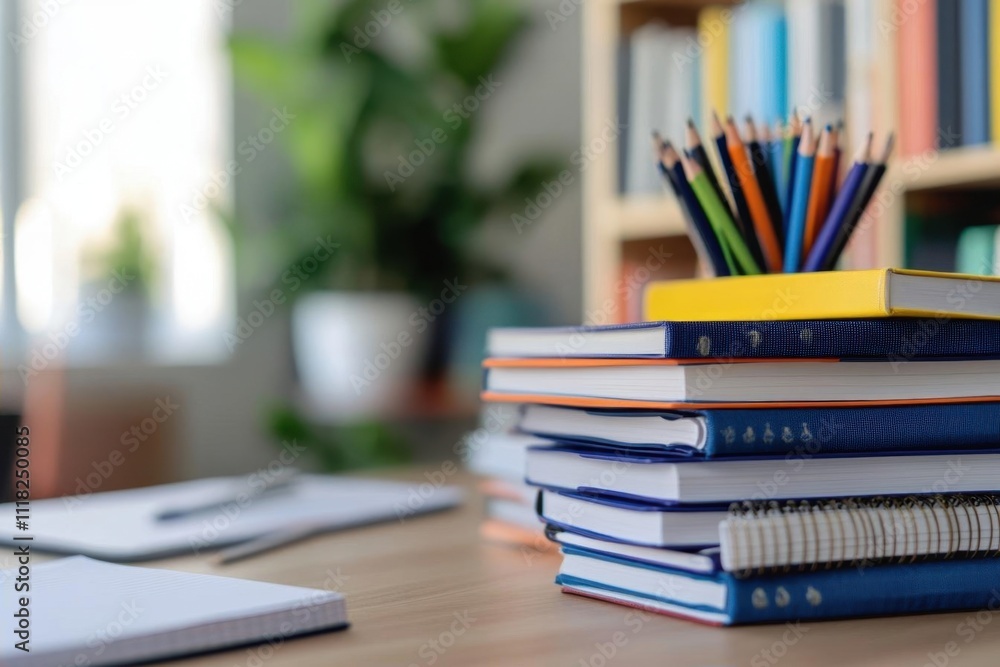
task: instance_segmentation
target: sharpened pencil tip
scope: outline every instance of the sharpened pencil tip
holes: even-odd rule
[[[695,129],[696,127],[694,121],[692,117],[688,117],[686,123],[688,128]]]
[[[892,152],[894,146],[895,140],[895,134],[891,132],[888,136],[886,142],[885,147],[881,156],[881,163],[887,163],[888,159]]]

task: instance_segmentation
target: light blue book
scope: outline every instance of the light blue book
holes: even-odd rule
[[[988,35],[989,9],[987,0],[964,0],[959,4],[961,67],[961,89],[962,141],[966,146],[989,142],[989,70]]]
[[[992,275],[995,261],[995,238],[999,226],[995,225],[968,227],[962,231],[957,244],[956,257],[956,272],[974,275]]]

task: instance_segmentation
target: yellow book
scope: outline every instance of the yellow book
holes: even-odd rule
[[[728,277],[711,279],[654,282],[647,286],[644,297],[644,320],[649,321],[743,321],[866,318],[904,316],[1000,319],[1000,277],[994,277],[897,269],[858,270]]]
[[[713,109],[721,114],[727,113],[729,109],[728,89],[729,81],[729,27],[733,19],[733,9],[724,7],[707,7],[700,12],[698,22],[699,43],[704,45],[701,89],[703,97],[704,127],[708,127]]]
[[[989,13],[989,23],[988,34],[990,59],[989,57],[990,114],[991,136],[994,143],[1000,147],[1000,0],[990,0]]]

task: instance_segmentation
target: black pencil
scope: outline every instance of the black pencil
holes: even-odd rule
[[[768,165],[764,149],[758,139],[752,118],[747,115],[746,120],[746,133],[750,155],[755,175],[760,186],[779,245],[784,248],[784,238],[782,221],[783,217],[775,182]]]
[[[693,120],[689,118],[687,122],[686,136],[687,150],[691,157],[701,168],[719,199],[728,206],[738,229],[745,238],[743,227],[744,223],[739,219],[738,212],[734,211],[730,199],[722,188],[702,142]]]
[[[894,137],[891,133],[888,138],[884,149],[877,161],[873,163],[867,171],[858,189],[858,193],[844,217],[844,223],[840,228],[823,265],[821,270],[833,270],[855,229],[858,225],[886,170],[886,163],[892,151],[894,144]]]
[[[716,276],[727,276],[731,274],[720,240],[716,237],[699,204],[697,210],[692,209],[692,198],[686,190],[691,190],[687,181],[679,182],[674,164],[676,154],[659,133],[654,131],[652,136],[654,153],[656,158],[657,168],[675,196],[682,211],[690,240],[703,264]],[[672,164],[666,164],[668,155]]]

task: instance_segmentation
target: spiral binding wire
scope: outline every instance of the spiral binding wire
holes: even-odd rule
[[[790,561],[793,551],[793,520],[803,538],[803,563],[744,568],[733,572],[737,576],[796,571],[804,571],[889,563],[912,563],[918,560],[963,557],[1000,557],[1000,494],[883,496],[806,501],[744,501],[730,505],[727,521],[732,528],[729,546],[735,563],[764,563],[766,554],[783,554],[782,560]],[[873,558],[847,557],[849,533]],[[821,560],[820,547],[822,537],[830,547],[830,558]],[[987,506],[988,523],[981,518],[978,509]],[[783,530],[772,530],[769,522],[781,522]],[[927,554],[917,554],[920,544],[927,544]],[[960,534],[963,528],[969,533],[967,539]],[[740,558],[741,554],[748,554],[750,559]],[[840,549],[838,559],[835,551],[838,544]],[[854,551],[862,552],[860,545]]]

